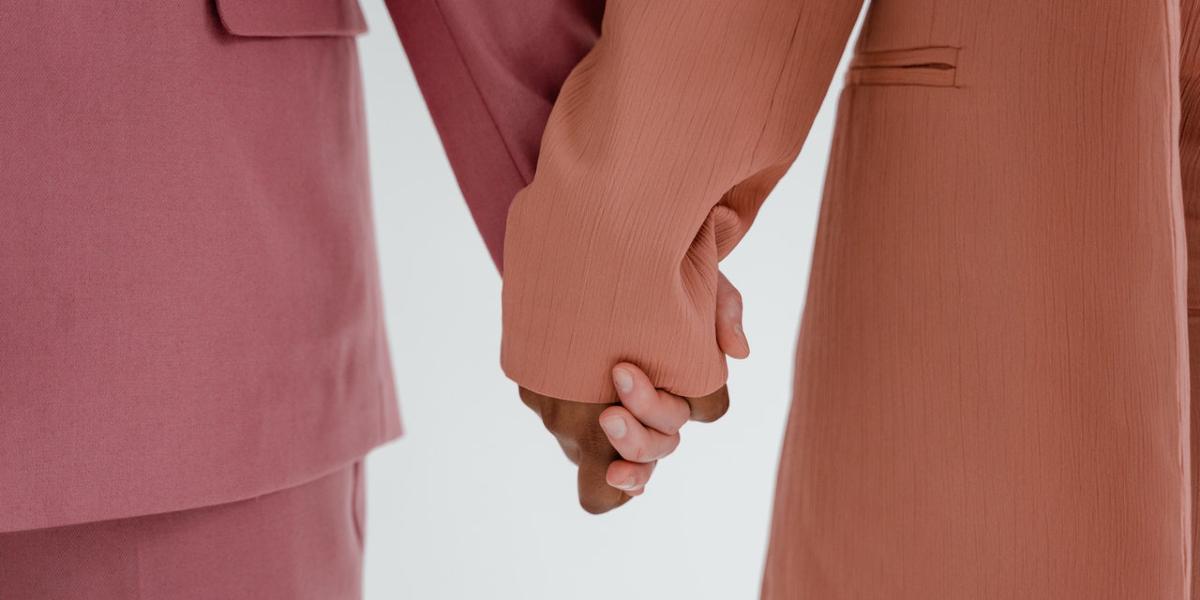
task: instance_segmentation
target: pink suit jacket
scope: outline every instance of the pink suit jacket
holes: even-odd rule
[[[363,101],[354,39],[366,26],[356,0],[198,0],[99,4],[57,1],[0,5],[0,203],[0,531],[22,530],[189,508],[245,498],[316,479],[400,434],[379,291],[368,185]],[[479,0],[389,0],[388,5],[466,196],[497,262],[508,201],[530,179],[542,128],[562,79],[596,39],[601,1],[505,2],[503,7]]]

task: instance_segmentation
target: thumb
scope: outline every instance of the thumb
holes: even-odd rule
[[[719,278],[716,295],[716,336],[719,348],[731,358],[740,359],[746,358],[749,354],[750,350],[742,325],[743,306],[741,294],[722,273],[718,273]]]

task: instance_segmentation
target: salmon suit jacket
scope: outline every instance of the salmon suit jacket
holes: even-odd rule
[[[844,83],[797,359],[795,398],[784,446],[763,593],[766,598],[1186,598],[1192,593],[1192,503],[1188,345],[1189,335],[1189,257],[1200,176],[1198,17],[1189,0],[1060,1],[873,0]],[[354,0],[199,0],[86,3],[53,1],[0,3],[0,532],[156,512],[243,498],[316,478],[399,433],[383,331],[368,201],[361,96],[353,39],[364,27]],[[746,232],[760,203],[798,152],[861,8],[861,0],[609,0],[598,44],[571,73],[549,119],[535,173],[536,141],[561,79],[596,39],[597,2],[469,3],[465,0],[390,0],[390,8],[447,148],[492,251],[512,191],[526,185],[506,218],[503,366],[524,387],[570,401],[613,402],[606,371],[617,359],[638,362],[661,388],[695,397],[719,388],[726,375],[712,332],[716,264]]]
[[[1193,447],[1189,343],[1200,335],[1200,66],[1200,14],[1193,0],[1113,0],[1109,1],[873,0],[867,10],[841,93],[796,361],[794,398],[781,461],[762,597],[773,599],[1193,599]],[[764,198],[798,153],[863,5],[857,0],[609,0],[598,43],[568,78],[550,117],[534,179],[510,208],[505,246],[503,368],[520,385],[544,395],[594,404],[616,401],[608,371],[618,360],[639,363],[658,387],[685,396],[702,396],[722,386],[727,372],[713,332],[717,263],[746,232]]]
[[[183,509],[242,499],[318,479],[400,433],[380,300],[369,196],[362,92],[355,39],[366,27],[356,0],[132,0],[113,3],[50,1],[0,3],[0,387],[0,533]],[[601,4],[594,1],[389,0],[388,5],[468,201],[498,261],[506,206],[531,175],[542,129],[562,80],[596,38]],[[416,219],[426,198],[381,199],[411,204]]]

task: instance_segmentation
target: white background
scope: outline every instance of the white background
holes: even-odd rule
[[[814,229],[831,133],[836,92],[828,97],[799,160],[765,206],[749,235],[722,267],[746,298],[746,328],[752,350],[750,359],[731,365],[732,409],[715,425],[688,424],[679,451],[661,462],[644,496],[602,517],[585,514],[576,502],[574,470],[540,422],[520,401],[498,367],[500,279],[469,216],[382,1],[363,2],[372,32],[360,39],[367,100],[378,238],[392,351],[406,433],[402,440],[373,452],[368,461],[366,596],[369,600],[566,599],[749,599],[757,596],[768,531],[776,467],[790,398],[793,350],[808,272]]]

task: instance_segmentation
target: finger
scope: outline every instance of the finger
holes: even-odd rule
[[[582,403],[548,397],[520,387],[520,396],[523,402],[539,416],[548,430],[554,435],[566,455],[577,467],[577,488],[580,505],[589,513],[600,514],[621,506],[630,499],[629,495],[608,485],[606,478],[608,466],[620,457],[609,442],[604,431],[598,425],[598,417],[609,405]]]
[[[679,445],[679,434],[667,435],[645,427],[623,406],[611,406],[600,414],[599,421],[606,434],[609,441],[622,457],[632,462],[647,463],[660,459],[668,455]]]
[[[617,508],[627,502],[631,496],[623,491],[610,485],[607,480],[607,472],[611,461],[586,460],[580,463],[578,473],[578,496],[581,507],[590,514],[601,514]]]
[[[617,489],[628,492],[633,490],[642,488],[649,480],[657,463],[635,463],[622,460],[618,460],[611,463],[607,469],[607,481],[609,485]]]
[[[654,388],[648,377],[635,365],[628,363],[619,363],[613,370],[613,380],[622,404],[639,421],[646,426],[668,435],[674,434],[686,423],[690,416],[690,407],[682,398]]]
[[[723,416],[729,407],[729,399],[727,387],[723,385],[719,390],[705,396],[696,398],[685,398],[691,409],[691,420],[702,422],[712,422]]]
[[[719,277],[716,296],[716,336],[719,348],[727,355],[733,358],[740,359],[746,358],[749,354],[750,350],[742,325],[743,305],[741,294],[722,273],[718,273]]]

